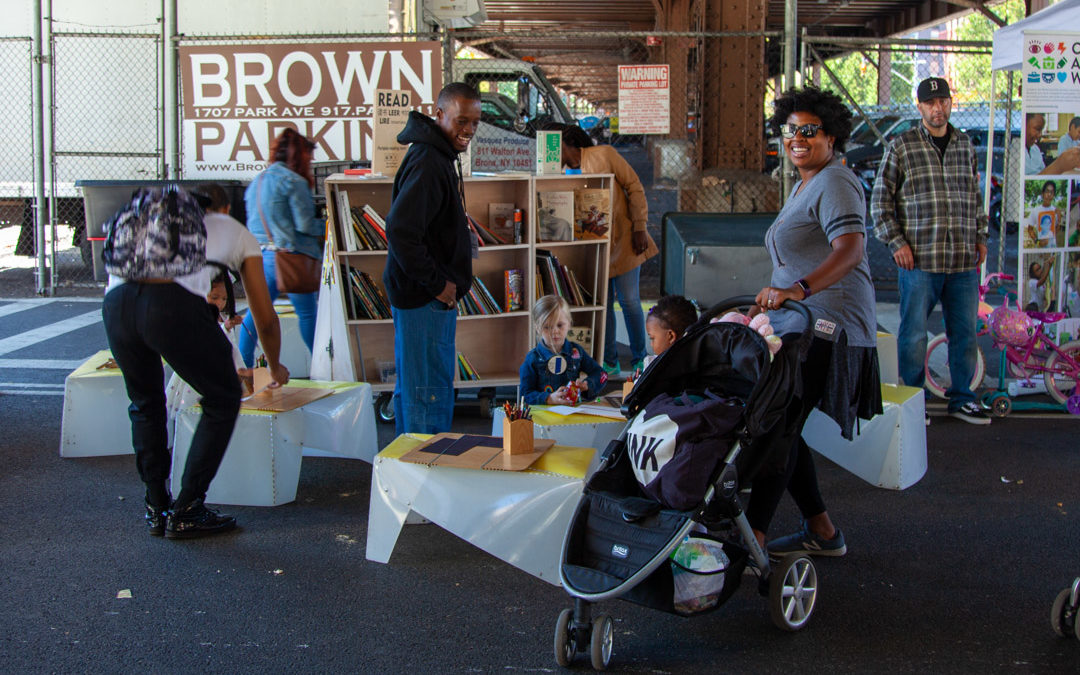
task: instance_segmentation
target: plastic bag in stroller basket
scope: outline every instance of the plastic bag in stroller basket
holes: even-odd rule
[[[720,541],[690,533],[671,555],[671,565],[674,587],[674,611],[686,615],[706,611],[719,605],[725,588],[726,574],[729,570],[731,562]]]

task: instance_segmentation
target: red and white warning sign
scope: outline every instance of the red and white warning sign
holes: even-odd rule
[[[618,65],[619,85],[619,130],[621,134],[668,134],[670,130],[670,95],[669,64],[643,64],[641,65]]]

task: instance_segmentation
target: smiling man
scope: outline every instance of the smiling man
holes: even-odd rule
[[[988,220],[979,199],[975,150],[969,138],[949,123],[952,107],[951,91],[946,80],[934,77],[923,80],[917,88],[917,105],[923,124],[894,138],[886,148],[873,189],[871,205],[875,236],[888,245],[898,267],[901,321],[898,338],[899,374],[908,386],[923,387],[927,337],[927,318],[940,300],[949,344],[948,356],[951,385],[947,393],[949,414],[972,424],[990,424],[990,419],[977,403],[970,386],[976,362],[976,322],[978,302],[979,266],[986,257]]]
[[[454,400],[453,381],[456,364],[455,339],[458,300],[468,292],[472,282],[472,264],[476,243],[466,217],[459,154],[467,149],[481,119],[480,95],[470,86],[462,83],[450,83],[439,92],[435,120],[412,110],[406,126],[396,139],[401,144],[411,144],[395,176],[391,207],[387,217],[388,261],[382,277],[392,306],[396,376],[393,400],[397,433],[440,433],[451,429]]]

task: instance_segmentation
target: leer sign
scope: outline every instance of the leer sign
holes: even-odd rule
[[[292,127],[317,143],[315,160],[370,160],[373,151],[372,124],[377,90],[408,91],[412,109],[434,116],[435,98],[442,86],[441,46],[436,42],[388,43],[325,43],[254,45],[248,43],[180,46],[183,107],[182,140],[184,175],[188,177],[249,179],[268,165],[271,141],[286,127]]]

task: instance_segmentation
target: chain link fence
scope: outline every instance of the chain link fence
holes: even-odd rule
[[[991,46],[987,42],[951,40],[944,38],[876,41],[817,37],[804,39],[804,63],[814,63],[802,70],[803,79],[840,94],[853,110],[855,127],[846,148],[845,161],[861,181],[867,197],[868,257],[877,288],[896,289],[896,267],[886,246],[874,237],[869,201],[886,144],[906,131],[917,128],[923,122],[914,100],[917,83],[928,77],[942,77],[950,83],[953,102],[950,124],[969,136],[976,148],[981,194],[985,194],[990,126],[991,71],[990,66]],[[1006,162],[1010,165],[1021,159],[1019,148],[1021,123],[1017,104],[1009,100],[1010,85],[1005,77],[994,94],[997,101],[994,115],[989,207],[990,231],[988,270],[1012,272],[1016,269],[1015,211],[1008,196]]]
[[[2,38],[0,43],[0,128],[5,129],[8,138],[20,141],[0,144],[0,284],[10,285],[15,277],[29,277],[35,261],[33,257],[34,246],[33,211],[34,191],[32,137],[32,41],[28,38]]]

